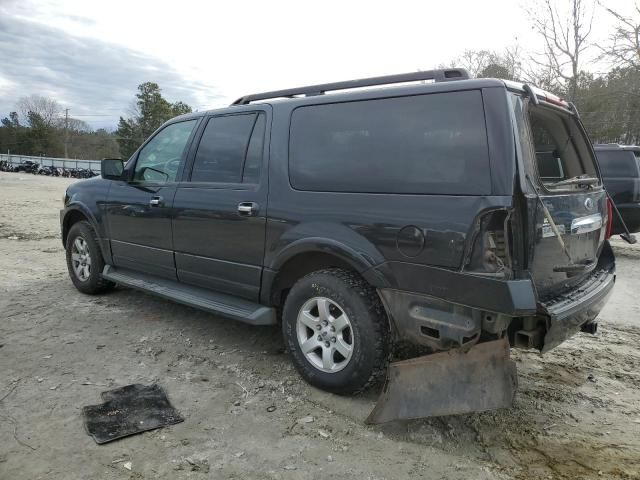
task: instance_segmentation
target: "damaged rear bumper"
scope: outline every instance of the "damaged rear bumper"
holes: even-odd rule
[[[535,315],[538,310],[533,282],[528,279],[510,280],[483,277],[465,272],[451,271],[439,268],[402,264],[403,274],[397,277],[412,279],[412,284],[400,284],[391,288],[378,289],[388,314],[392,320],[397,340],[416,345],[427,346],[434,350],[443,350],[473,344],[478,341],[482,330],[494,333],[499,333],[506,329],[512,317]],[[401,268],[389,262],[392,269]]]
[[[612,292],[616,277],[615,272],[615,263],[611,252],[610,256],[603,254],[601,261],[597,268],[583,283],[569,291],[544,302],[540,302],[540,309],[542,314],[548,316],[549,321],[543,344],[542,353],[547,352],[575,334],[585,325],[593,321],[603,308]]]

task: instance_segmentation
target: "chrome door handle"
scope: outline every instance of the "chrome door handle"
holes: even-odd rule
[[[237,210],[240,215],[245,216],[251,216],[258,212],[258,204],[254,202],[243,202],[238,205]]]
[[[149,205],[153,207],[155,207],[162,206],[164,203],[162,197],[154,197],[149,201]]]

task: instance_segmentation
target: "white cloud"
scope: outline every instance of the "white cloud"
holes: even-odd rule
[[[178,2],[111,0],[107,2],[88,2],[84,0],[18,0],[5,4],[5,14],[60,29],[61,34],[103,42],[156,59],[141,68],[170,68],[183,78],[186,85],[199,85],[199,89],[190,91],[195,108],[204,109],[223,105],[243,94],[306,84],[425,69],[449,62],[466,49],[500,49],[517,42],[530,51],[539,49],[539,43],[531,30],[525,12],[517,2],[505,0],[461,0],[448,2],[420,1],[346,1],[328,0],[321,2],[236,0],[220,2],[185,0]],[[594,37],[603,39],[611,25],[610,19],[601,12],[595,23]],[[608,0],[607,5],[622,9],[629,0]],[[132,99],[135,86],[121,85],[130,89]],[[214,91],[222,95],[218,98],[211,98]],[[148,70],[150,78],[157,72]]]

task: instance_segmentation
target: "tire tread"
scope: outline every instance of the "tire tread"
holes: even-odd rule
[[[366,307],[374,330],[370,336],[375,340],[372,354],[373,362],[373,368],[368,378],[357,385],[352,385],[337,389],[331,389],[336,393],[357,395],[380,383],[386,373],[386,369],[390,356],[390,333],[389,322],[383,305],[375,288],[368,283],[356,272],[338,268],[328,268],[312,272],[301,278],[298,282],[313,280],[315,277],[330,276],[340,281],[345,287],[363,298]]]
[[[102,277],[102,271],[105,264],[99,244],[97,235],[94,229],[89,222],[84,219],[73,224],[69,230],[65,247],[67,265],[71,279],[78,290],[87,294],[100,294],[114,287],[114,283]],[[86,283],[77,283],[70,261],[70,253],[71,243],[74,236],[75,230],[80,230],[81,233],[89,243],[90,250],[95,253],[92,257],[92,266],[96,265],[97,276]]]

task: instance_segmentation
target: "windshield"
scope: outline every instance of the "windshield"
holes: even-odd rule
[[[548,190],[563,189],[575,190],[590,188],[600,183],[595,164],[587,139],[578,120],[571,114],[549,106],[529,104],[523,97],[514,94],[512,98],[521,145],[528,173],[533,178],[537,178]]]

